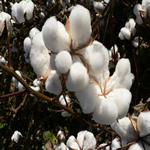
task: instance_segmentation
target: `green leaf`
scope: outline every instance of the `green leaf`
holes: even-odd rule
[[[4,123],[2,124],[0,124],[0,129],[4,128],[6,124]]]

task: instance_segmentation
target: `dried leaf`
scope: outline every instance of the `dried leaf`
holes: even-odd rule
[[[46,149],[49,150],[53,150],[52,145],[50,141],[48,141],[45,145]]]
[[[137,128],[137,118],[139,117],[133,116],[129,117],[129,118],[135,131],[138,136],[139,136],[139,132]]]

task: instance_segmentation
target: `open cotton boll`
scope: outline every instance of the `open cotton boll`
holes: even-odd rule
[[[18,2],[14,3],[11,9],[11,15],[13,20],[16,21],[15,18],[17,11],[18,3],[16,3]]]
[[[121,138],[117,137],[114,139],[113,140],[111,144],[111,150],[115,150],[121,147],[121,145],[119,141],[121,140],[119,139]]]
[[[86,131],[80,131],[77,135],[77,140],[80,146],[81,148],[82,146],[82,150],[85,150],[90,149],[95,150],[96,144],[96,140],[93,134],[94,133],[89,132],[85,130]]]
[[[60,145],[56,146],[58,145],[55,145],[54,148],[56,150],[69,150],[69,148],[62,142],[61,141]]]
[[[92,30],[91,29],[91,21],[90,14],[88,10],[89,9],[87,9],[80,5],[76,5],[71,12],[69,17],[71,33],[72,41],[72,45],[73,49],[77,49],[75,48],[80,47],[87,44],[89,42]]]
[[[129,30],[131,31],[132,35],[133,36],[134,36],[136,32],[136,27],[135,29],[136,24],[134,19],[132,18],[130,18],[129,21]]]
[[[66,101],[67,101],[68,104],[70,101],[69,97],[67,96],[65,96],[66,100],[65,102],[65,100],[63,95],[62,94],[59,98],[59,102],[63,105],[66,106]]]
[[[150,145],[149,147],[146,143],[145,145],[144,142],[142,144],[141,141],[139,141],[136,143],[131,145],[128,149],[129,150],[149,150],[150,149]],[[144,148],[143,146],[144,144]]]
[[[130,40],[131,36],[131,33],[129,29],[125,27],[123,27],[123,29],[122,27],[120,31],[127,40]]]
[[[113,100],[101,97],[99,97],[98,100],[98,102],[97,102],[95,110],[93,112],[93,118],[95,121],[96,122],[100,124],[110,125],[111,124],[116,120],[118,116],[118,112],[117,107],[114,101]]]
[[[139,37],[137,37],[139,36],[135,37],[133,41],[132,40],[132,44],[136,49],[139,45]],[[141,40],[144,38],[140,37],[140,43],[141,41]],[[136,53],[137,55],[139,54],[137,53]],[[138,52],[138,51],[137,50],[137,52]]]
[[[29,37],[32,39],[34,36],[35,35],[40,32],[36,27],[34,27],[30,30],[29,35]]]
[[[70,91],[79,91],[85,88],[89,82],[89,75],[88,75],[85,67],[79,62],[75,62],[77,63],[72,64],[70,68],[70,71],[68,77],[66,81],[66,86],[69,92]]]
[[[31,45],[31,39],[28,37],[27,36],[24,40],[23,44],[24,48],[24,50],[26,53],[30,53]]]
[[[11,140],[16,142],[17,144],[22,136],[22,134],[18,131],[16,130],[13,134],[11,138]]]
[[[16,86],[20,92],[21,91],[25,89],[25,87],[19,82],[15,83],[18,84]]]
[[[97,2],[93,0],[93,4],[95,12],[98,13],[102,12],[105,8],[105,7],[102,2]]]
[[[24,8],[24,13],[26,13],[26,19],[29,20],[33,18],[34,4],[31,0],[26,0],[25,9]]]
[[[19,70],[16,70],[15,73],[22,78],[22,76]],[[13,83],[17,83],[18,81],[14,76],[12,79]]]
[[[33,81],[33,85],[36,86],[40,86],[41,82],[42,81],[36,79]]]
[[[137,136],[133,127],[129,118],[127,117],[125,117],[121,119],[118,119],[118,123],[116,120],[115,122],[111,124],[111,128],[118,133],[118,135],[122,138],[120,139],[127,142],[123,142],[125,143],[128,142],[126,143],[132,142],[136,140],[137,140],[138,137]],[[124,146],[123,144],[122,146]]]
[[[131,94],[129,90],[121,88],[117,89],[115,89],[106,96],[111,99],[116,103],[118,111],[118,119],[120,119],[126,116],[128,111],[131,100]]]
[[[146,135],[150,134],[150,112],[141,112],[139,116],[138,115],[137,126],[138,130],[140,135],[140,137],[142,137]]]
[[[129,90],[130,89],[132,84],[132,80],[133,76],[131,72],[130,63],[128,59],[123,58],[119,60],[116,66],[115,72],[114,73],[111,77],[107,84],[106,88],[106,92],[108,92],[113,89],[118,88],[125,88]]]
[[[82,90],[78,91],[75,93],[77,98],[80,103],[80,105],[82,109],[83,113],[85,113],[85,114],[93,112],[94,108],[96,107],[96,103],[98,99],[97,95],[100,93],[100,87],[99,89],[98,85],[94,84],[90,84],[90,83]]]
[[[31,64],[35,73],[36,73],[38,79],[39,78],[42,76],[43,78],[47,77],[50,71],[51,71],[50,66],[50,57],[48,51],[48,50],[45,46],[42,35],[42,33],[40,32],[38,33],[34,36],[32,40],[32,44],[30,52],[30,58]]]
[[[69,52],[67,51],[62,51],[60,52],[56,55],[55,62],[56,67],[58,71],[59,72],[63,74],[65,74],[69,71],[70,67],[72,64],[72,58]]]
[[[25,21],[24,14],[24,9],[26,1],[25,3],[25,1],[21,1],[17,6],[16,14],[16,18],[19,23],[23,23]]]
[[[95,73],[100,73],[102,70],[103,69],[107,67],[109,63],[109,57],[107,48],[102,44],[100,42],[96,41],[95,40],[91,46],[88,46],[87,50],[89,53],[88,63],[90,70],[88,71],[91,71]]]
[[[107,143],[103,143],[101,144],[97,147],[97,149],[110,150],[110,145],[109,147]],[[104,146],[105,146],[105,147],[104,148]],[[103,148],[102,149],[102,147],[103,147]],[[115,148],[115,150],[116,150],[116,149]]]
[[[62,88],[61,81],[59,79],[59,75],[55,72],[57,71],[52,70],[49,74],[49,75],[45,83],[45,87],[48,92],[52,93],[57,95],[60,94],[61,90],[62,92]]]
[[[57,21],[55,16],[53,16],[46,20],[46,21],[42,28],[42,33],[45,44],[48,49],[55,53],[57,53],[63,50],[70,51],[70,45],[69,36],[64,26],[61,22]]]

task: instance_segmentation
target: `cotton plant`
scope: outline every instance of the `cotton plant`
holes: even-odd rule
[[[25,22],[27,20],[31,20],[33,18],[34,4],[32,1],[33,0],[23,0],[18,3],[17,2],[13,4],[12,8],[11,9],[11,14],[12,18],[15,22],[20,24],[21,23]]]
[[[65,96],[65,100],[63,95],[61,95],[59,99],[59,101],[62,105],[67,106],[65,105],[70,105],[70,98],[67,96]],[[72,115],[67,112],[68,111],[64,111],[60,113],[62,114],[61,115],[64,117],[70,116]]]
[[[90,132],[85,130],[86,131],[81,131],[77,134],[77,138],[73,137],[75,136],[70,136],[67,141],[66,144],[66,146],[70,149],[83,150],[92,149],[90,150],[95,150],[96,146],[96,140],[93,134],[93,133]]]
[[[4,12],[0,12],[0,43],[4,42],[10,39],[12,34],[12,28],[11,17],[8,13]],[[6,35],[4,39],[4,31],[8,32],[7,33],[7,37]]]
[[[121,28],[121,29],[118,36],[121,40],[126,40],[124,39],[130,40],[132,36],[134,36],[136,32],[136,27],[135,29],[136,24],[135,20],[132,18],[131,17],[127,23],[126,21],[125,27]]]
[[[121,139],[121,142],[122,146],[127,147],[128,147],[128,150],[136,150],[134,149],[141,150],[149,150],[150,148],[150,125],[149,127],[150,119],[150,113],[149,111],[147,112],[141,112],[139,116],[137,117],[134,116],[129,119],[128,117],[125,117],[115,122],[111,125],[112,129],[116,131],[119,135]],[[129,145],[126,145],[127,144]]]
[[[142,3],[141,4],[137,4],[134,6],[133,13],[135,14],[136,18],[136,20],[137,24],[142,25],[144,23],[149,23],[150,21],[150,1],[148,0],[142,0]]]
[[[13,76],[12,81],[15,85],[16,88],[20,91],[24,90],[26,88],[14,77]],[[22,78],[22,76],[19,70],[16,70],[15,73]]]

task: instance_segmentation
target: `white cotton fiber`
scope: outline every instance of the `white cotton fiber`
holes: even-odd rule
[[[30,53],[31,45],[31,39],[28,37],[27,36],[24,40],[23,44],[24,48],[24,50],[26,53]]]
[[[137,126],[138,130],[140,134],[140,137],[150,134],[150,112],[141,112],[139,116],[138,115]]]
[[[59,79],[59,75],[55,72],[57,71],[51,71],[49,74],[49,75],[45,83],[45,87],[48,92],[52,93],[57,95],[60,94],[61,90],[62,92],[62,88],[61,81]]]
[[[42,76],[43,78],[47,77],[50,71],[51,71],[50,66],[50,57],[48,51],[48,50],[45,46],[42,35],[42,33],[40,32],[38,33],[34,36],[32,40],[32,44],[30,52],[30,58],[31,64],[33,68],[35,73],[37,74],[37,78],[40,78]]]
[[[31,39],[35,36],[34,35],[40,32],[36,27],[34,27],[30,30],[29,35],[29,36]]]
[[[65,100],[63,95],[62,94],[59,98],[59,102],[63,105],[66,106],[66,101],[67,101],[68,104],[70,101],[69,97],[67,96],[65,96],[66,100],[65,102]]]
[[[129,150],[144,150],[142,145],[141,141],[139,141],[136,143],[131,145],[128,149]],[[144,144],[145,148],[147,149],[144,149],[146,150],[150,150],[145,147],[148,147],[146,145],[148,144]],[[144,143],[144,142],[143,141],[143,143]]]
[[[131,99],[131,94],[129,90],[121,88],[117,89],[115,89],[106,96],[111,99],[116,103],[118,111],[118,119],[120,119],[126,116],[130,105]]]
[[[36,86],[40,86],[41,82],[42,81],[36,79],[33,81],[33,85]]]
[[[62,51],[60,52],[56,55],[55,62],[56,67],[58,72],[60,72],[62,74],[66,74],[69,70],[72,64],[72,58],[69,52],[67,51]]]
[[[22,78],[22,76],[19,70],[16,70],[15,73]],[[13,83],[17,83],[18,81],[14,76],[12,79]]]
[[[28,20],[32,19],[33,15],[34,7],[34,3],[30,0],[26,1],[28,0],[26,0],[25,9],[24,8],[24,13],[26,13],[26,19]]]
[[[71,12],[70,16],[69,17],[71,33],[72,41],[72,45],[73,49],[78,48],[76,47],[80,47],[87,44],[89,42],[92,30],[91,29],[91,21],[90,14],[88,10],[89,9],[87,9],[80,5],[76,5]]]
[[[138,139],[136,138],[138,138],[136,134],[129,118],[127,117],[125,117],[121,119],[118,119],[118,123],[116,120],[112,125],[111,123],[111,128],[118,133],[118,134],[121,138],[121,140],[122,140],[128,143],[128,142],[132,142],[136,140]]]
[[[133,36],[134,36],[136,32],[136,27],[135,29],[136,24],[135,20],[132,18],[130,18],[129,21],[129,29],[132,35]]]
[[[118,36],[121,40],[125,40],[125,37],[124,36],[120,31]]]
[[[81,146],[83,150],[89,150],[87,149],[95,150],[96,144],[96,140],[93,134],[94,133],[89,132],[85,130],[86,131],[80,131],[77,135],[77,140],[80,146],[80,148]]]
[[[74,136],[70,136],[67,141],[66,143],[67,147],[70,147],[68,148],[73,149],[80,150],[80,148],[77,142],[76,141],[76,140]]]
[[[16,14],[16,18],[19,23],[23,23],[25,21],[24,14],[24,9],[26,1],[25,3],[25,1],[21,1],[17,6]]]
[[[73,64],[72,63],[68,77],[68,79],[66,81],[66,86],[69,92],[70,91],[75,91],[73,92],[79,91],[85,88],[89,82],[89,75],[88,75],[85,67],[79,62],[77,62]]]
[[[125,27],[121,28],[120,32],[122,33],[124,37],[128,40],[131,38],[131,33],[129,29]]]
[[[18,4],[17,1],[16,3],[14,3],[11,9],[11,15],[13,20],[16,21],[15,18],[17,10],[18,5],[17,7]]]
[[[111,150],[115,150],[121,147],[121,145],[119,141],[121,140],[119,139],[121,138],[117,137],[113,139],[111,145]]]
[[[80,103],[80,105],[82,109],[83,113],[85,113],[85,114],[93,112],[96,106],[96,105],[98,98],[98,94],[100,93],[100,89],[98,85],[94,84],[90,84],[90,83],[82,90],[78,91],[75,93],[77,98]]]
[[[111,77],[107,84],[107,88],[106,86],[107,91],[105,92],[108,92],[113,89],[118,88],[125,88],[129,90],[131,88],[133,75],[131,73],[130,63],[128,59],[123,58],[119,60],[116,66],[115,72],[114,73]]]
[[[100,73],[104,68],[108,67],[109,61],[109,57],[107,48],[101,43],[97,41],[94,41],[92,45],[87,47],[86,51],[88,52],[88,56],[87,60],[89,67],[90,71],[91,71],[97,74],[98,73]]]
[[[50,66],[52,70],[57,70],[55,62],[56,56],[56,54],[51,54],[50,61]]]
[[[106,98],[101,97],[100,96],[96,105],[96,107],[93,113],[93,118],[95,121],[96,122],[100,124],[109,125],[113,123],[117,118],[118,116],[118,112],[117,107],[114,101]]]
[[[98,2],[94,1],[93,2],[94,9],[96,13],[99,13],[103,11],[105,7],[102,2]]]
[[[70,45],[69,36],[64,26],[61,22],[57,21],[55,16],[48,18],[47,20],[43,26],[42,29],[42,33],[45,44],[49,50],[50,50],[55,53],[59,52],[63,50],[70,51]]]

